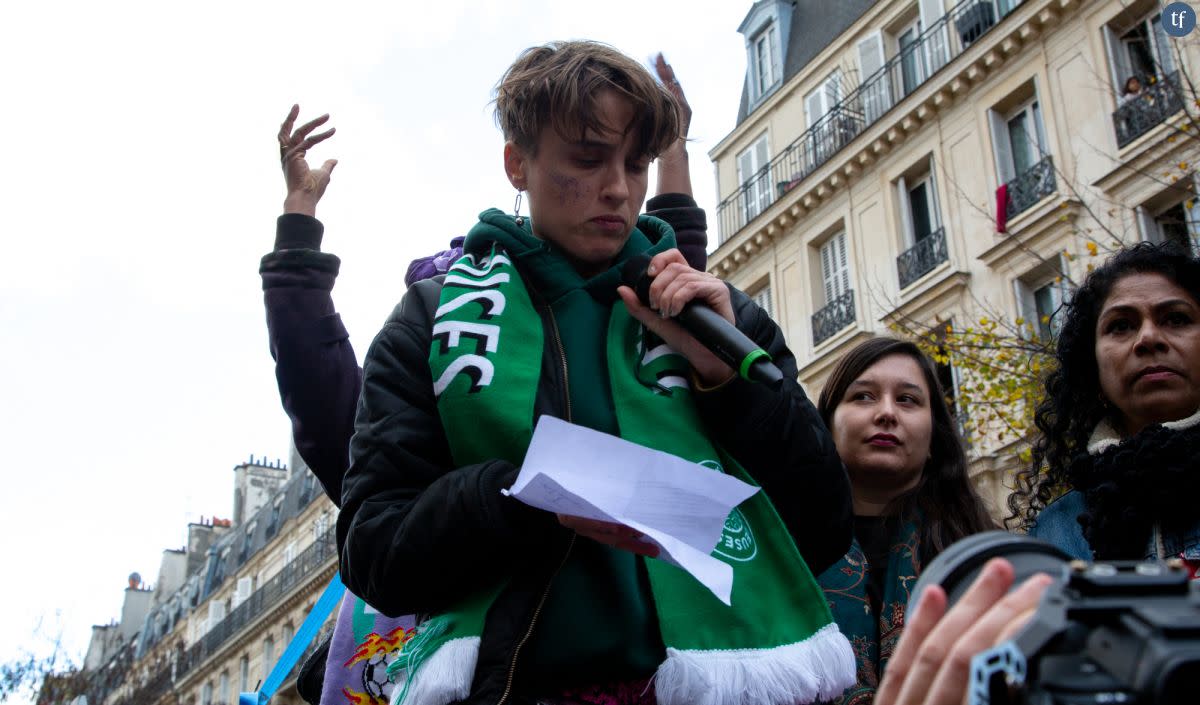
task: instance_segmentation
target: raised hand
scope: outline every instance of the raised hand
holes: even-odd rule
[[[278,135],[281,163],[284,174],[287,193],[284,204],[284,213],[300,213],[315,217],[315,208],[324,193],[337,160],[327,159],[320,168],[312,169],[306,159],[307,150],[332,136],[335,132],[335,127],[314,135],[312,131],[329,121],[328,113],[316,118],[292,130],[299,113],[299,106],[294,104],[281,126]]]
[[[679,105],[681,120],[681,137],[686,138],[689,130],[692,116],[692,109],[685,96],[680,83],[672,67],[666,61],[664,55],[660,51],[654,59],[654,67],[657,75],[665,87],[675,98]]]

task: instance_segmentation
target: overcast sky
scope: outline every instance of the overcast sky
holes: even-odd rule
[[[275,133],[292,102],[301,104],[302,119],[329,111],[338,133],[309,160],[340,159],[318,215],[327,226],[324,249],[343,258],[335,298],[360,356],[401,294],[408,260],[440,249],[485,207],[511,208],[513,193],[502,172],[502,141],[488,108],[492,86],[522,48],[559,38],[603,39],[642,61],[661,49],[672,62],[695,110],[690,147],[696,195],[714,223],[715,187],[707,151],[733,128],[746,63],[742,37],[735,32],[751,1],[611,0],[587,4],[555,0],[400,2],[69,2],[8,4],[0,30],[0,130],[5,142],[0,177],[5,263],[0,289],[0,425],[6,489],[0,494],[4,609],[0,610],[0,660],[44,643],[32,635],[39,619],[50,634],[61,628],[71,654],[82,656],[92,626],[118,617],[126,575],[135,570],[154,582],[162,550],[183,546],[188,520],[232,514],[232,468],[252,455],[287,459],[289,427],[279,405],[266,339],[257,261],[270,249],[283,194]]]

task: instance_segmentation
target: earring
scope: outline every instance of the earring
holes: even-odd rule
[[[522,227],[524,220],[520,213],[520,209],[522,202],[523,191],[518,190],[516,195],[513,209],[514,211],[514,218],[517,225]]]

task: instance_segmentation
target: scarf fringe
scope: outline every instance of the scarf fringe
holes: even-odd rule
[[[654,685],[659,705],[790,705],[833,699],[856,682],[856,663],[851,645],[835,624],[828,624],[804,641],[768,649],[707,650],[703,651],[667,648],[667,658],[655,674]]]
[[[447,641],[424,661],[408,683],[398,678],[393,690],[392,705],[407,703],[414,705],[443,705],[464,699],[468,696],[479,654],[481,642],[480,637],[463,637]]]

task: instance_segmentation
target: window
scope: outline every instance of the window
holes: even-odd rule
[[[264,679],[273,667],[275,662],[275,642],[273,636],[268,635],[264,640],[263,645],[263,659],[262,676]]]
[[[290,563],[295,560],[297,553],[297,544],[295,540],[287,542],[289,543],[285,546],[283,561],[284,560],[285,565]]]
[[[315,521],[313,527],[313,535],[314,541],[318,541],[323,538],[329,527],[329,516],[327,512],[323,512]]]
[[[858,48],[862,81],[860,89],[867,123],[872,123],[890,108],[892,103],[890,71],[881,71],[884,65],[884,49],[882,33],[876,32],[859,43]]]
[[[204,683],[201,689],[199,701],[200,705],[212,705],[213,687],[212,681],[211,680]]]
[[[900,69],[901,87],[903,95],[907,95],[917,88],[927,78],[926,57],[919,40],[922,26],[920,19],[897,33],[897,53],[900,58]]]
[[[1067,285],[1059,274],[1067,269],[1067,261],[1061,255],[1055,260],[1048,261],[1014,282],[1015,292],[1018,303],[1018,315],[1025,323],[1025,330],[1044,342],[1056,337],[1063,319],[1060,310],[1066,298]]]
[[[1132,77],[1138,78],[1144,87],[1154,79],[1161,80],[1174,71],[1174,60],[1171,53],[1169,39],[1161,25],[1161,12],[1156,9],[1131,24],[1127,23],[1105,26],[1104,31],[1115,94],[1119,97],[1123,94],[1125,82]]]
[[[995,154],[1000,183],[1007,183],[1029,172],[1034,165],[1041,161],[1047,150],[1045,135],[1039,102],[1036,97],[1003,114],[992,111],[990,115],[993,131]]]
[[[841,98],[841,78],[839,70],[835,70],[815,89],[805,97],[805,114],[808,127],[811,128],[836,106]]]
[[[239,664],[239,692],[247,692],[249,689],[249,660],[247,655],[243,655],[240,659]]]
[[[282,628],[281,638],[281,642],[285,650],[291,642],[294,636],[294,627],[290,622],[284,624]]]
[[[765,133],[737,157],[738,179],[742,187],[742,202],[743,224],[749,222],[769,206],[771,200],[767,136]]]
[[[830,303],[850,290],[850,283],[848,261],[846,251],[845,232],[834,236],[820,248],[820,258],[824,292],[826,305]]]
[[[823,163],[835,152],[857,133],[855,126],[849,123],[849,115],[831,115],[840,102],[842,96],[840,71],[835,70],[813,91],[806,95],[804,105],[807,124],[810,132],[810,163],[806,166],[811,169]]]
[[[221,705],[231,705],[230,680],[228,671],[222,671],[219,676],[218,698]]]
[[[279,527],[282,511],[284,497],[280,496],[275,500],[273,504],[269,521],[266,532],[268,538],[274,536]]]
[[[1200,253],[1200,203],[1192,191],[1187,191],[1184,198],[1164,206],[1159,198],[1160,203],[1141,206],[1136,210],[1143,239],[1157,243],[1168,241],[1173,241],[1194,253]]]
[[[253,537],[256,527],[256,522],[250,522],[246,527],[241,546],[239,557],[242,563],[249,557],[251,548],[253,541]]]
[[[927,170],[905,177],[900,177],[897,182],[898,193],[900,201],[906,247],[913,246],[936,232],[941,226],[933,178],[933,167],[931,159]]]
[[[769,284],[765,284],[750,297],[756,304],[766,312],[768,316],[774,318],[774,314],[772,304],[772,296]]]
[[[780,50],[777,30],[775,23],[771,22],[752,39],[751,78],[754,99],[762,99],[769,91],[781,78],[779,63]]]

